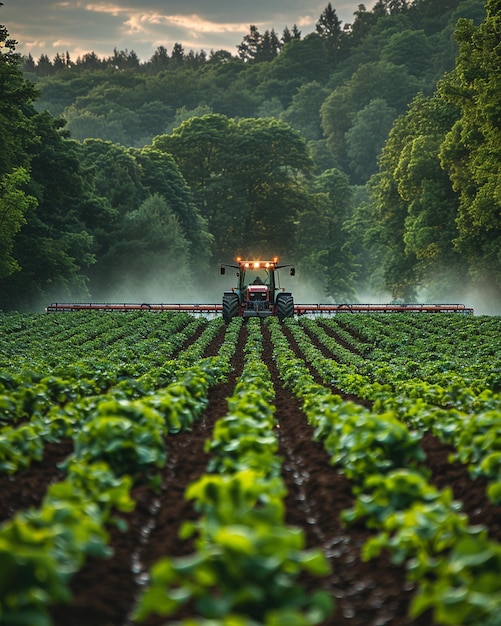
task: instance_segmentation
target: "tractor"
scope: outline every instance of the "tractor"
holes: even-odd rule
[[[235,317],[259,317],[276,316],[282,321],[295,315],[331,315],[344,312],[357,313],[393,313],[397,312],[454,313],[473,315],[474,311],[463,304],[437,304],[395,303],[385,304],[329,303],[295,304],[291,293],[280,287],[278,274],[278,270],[286,267],[290,268],[290,275],[295,277],[295,267],[291,265],[278,265],[278,256],[269,261],[253,260],[243,260],[238,256],[235,264],[221,264],[221,274],[226,274],[226,268],[237,269],[238,286],[224,292],[222,303],[112,303],[108,302],[98,303],[54,302],[45,308],[46,313],[59,312],[92,311],[115,312],[148,311],[152,312],[181,311],[196,315],[213,315],[222,313],[224,321],[228,323]]]
[[[243,260],[238,256],[235,264],[221,264],[220,272],[223,276],[226,272],[226,268],[232,268],[237,270],[238,286],[224,292],[222,302],[222,314],[225,322],[229,323],[231,319],[238,316],[249,317],[258,317],[277,316],[281,321],[294,316],[294,302],[292,294],[280,288],[278,270],[286,267],[290,268],[289,274],[295,276],[295,269],[293,265],[278,265],[278,257],[268,261],[254,260]]]

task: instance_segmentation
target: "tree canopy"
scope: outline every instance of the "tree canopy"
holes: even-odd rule
[[[459,232],[456,245],[470,261],[473,275],[476,279],[489,285],[493,282],[501,294],[501,130],[499,122],[501,118],[501,8],[499,0],[487,0],[487,16],[484,22],[477,27],[470,21],[463,19],[459,20],[456,35],[460,48],[455,70],[446,76],[438,87],[444,99],[459,107],[460,116],[449,130],[440,151],[443,167],[450,171],[452,184],[459,195],[459,212],[457,220]]]
[[[19,56],[5,26],[0,26],[0,140],[0,308],[34,309],[51,298],[171,298],[184,287],[198,294],[216,264],[240,254],[280,255],[296,263],[302,276],[314,276],[324,295],[337,300],[356,299],[362,291],[388,293],[398,299],[461,297],[463,287],[483,285],[501,302],[500,97],[499,0],[378,0],[370,11],[360,4],[351,24],[343,24],[330,2],[319,15],[314,31],[304,36],[297,27],[260,31],[255,24],[234,51],[188,52],[180,42],[158,46],[150,60],[141,61],[133,50],[114,50],[107,59],[90,52],[75,60],[62,51],[36,59]]]
[[[294,218],[306,195],[299,179],[301,173],[305,174],[312,164],[308,156],[305,140],[287,124],[271,118],[263,119],[246,118],[236,121],[219,114],[210,114],[186,121],[170,135],[158,135],[153,142],[154,148],[172,155],[195,195],[195,199],[214,239],[213,254],[221,259],[234,257],[236,249],[242,253],[269,254],[291,254],[294,242]]]

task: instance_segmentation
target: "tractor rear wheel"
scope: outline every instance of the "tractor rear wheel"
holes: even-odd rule
[[[277,296],[276,303],[277,315],[280,321],[282,321],[287,318],[292,318],[294,315],[294,304],[293,297],[289,294],[278,294]]]
[[[239,312],[239,300],[237,295],[233,293],[223,294],[222,309],[222,313],[224,321],[228,324],[232,318],[238,316]]]

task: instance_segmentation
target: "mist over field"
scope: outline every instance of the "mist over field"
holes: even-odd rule
[[[124,274],[97,292],[77,300],[86,301],[124,303],[170,303],[175,304],[220,303],[224,292],[236,287],[238,283],[235,269],[229,267],[223,276],[217,267],[202,278],[183,274],[171,268],[151,272],[140,278]],[[457,287],[448,289],[438,285],[431,285],[427,288],[419,290],[416,298],[408,300],[413,303],[462,304],[469,308],[473,308],[475,315],[501,315],[501,304],[496,296],[496,291],[484,286],[465,288]],[[299,272],[292,278],[286,268],[279,273],[278,287],[292,293],[296,304],[345,303],[325,295],[323,288],[313,277],[306,277]],[[386,304],[395,300],[389,291],[365,288],[355,292],[350,302],[364,304]],[[56,294],[52,301],[61,301],[68,299]],[[43,300],[39,308],[46,307],[49,302]]]
[[[101,301],[136,303],[168,303],[195,302],[194,295],[196,289],[190,276],[184,281],[182,276],[169,272],[162,273],[152,273],[141,278],[133,277],[124,275],[106,289],[101,288],[95,295]]]
[[[426,289],[418,290],[418,295],[419,301],[430,303],[432,302],[446,304],[463,304],[469,308],[474,308],[474,315],[501,315],[501,303],[494,284],[490,285],[487,281],[477,285],[467,285],[455,284],[451,281],[450,286],[441,281],[431,285]]]
[[[494,290],[490,290],[484,287],[483,288],[479,287],[478,288],[472,287],[472,288],[465,290],[461,297],[456,301],[466,304],[465,305],[474,309],[474,314],[476,315],[501,316],[501,303]]]

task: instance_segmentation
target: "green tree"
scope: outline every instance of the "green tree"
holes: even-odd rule
[[[388,140],[381,154],[380,163],[380,171],[370,179],[369,184],[373,198],[371,215],[363,234],[364,240],[369,248],[376,251],[378,264],[381,268],[383,282],[385,286],[392,294],[394,298],[412,302],[416,297],[416,277],[415,270],[416,260],[414,254],[406,253],[404,241],[405,223],[407,215],[407,203],[400,195],[398,189],[398,183],[394,175],[406,138],[405,118],[401,116],[395,122],[391,130]]]
[[[272,96],[270,99],[263,101],[257,109],[256,113],[257,117],[267,118],[266,117],[272,118],[281,119],[284,111],[280,98],[277,96]]]
[[[246,62],[254,62],[259,60],[259,56],[262,46],[263,37],[256,25],[251,24],[249,28],[249,33],[245,35],[241,43],[237,47],[239,58]]]
[[[22,57],[22,68],[23,74],[32,76],[35,74],[36,64],[35,66],[35,61],[30,52],[28,55]]]
[[[132,148],[128,149],[100,140],[88,140],[80,144],[81,156],[89,191],[93,193],[94,202],[86,208],[87,223],[95,241],[96,264],[89,270],[90,286],[93,294],[102,298],[111,298],[110,273],[112,267],[117,284],[119,280],[119,268],[127,265],[126,275],[136,283],[134,271],[126,262],[127,251],[136,250],[137,254],[151,245],[153,250],[156,244],[149,239],[154,227],[153,213],[138,210],[153,196],[164,225],[170,223],[167,214],[176,222],[174,231],[179,237],[183,252],[182,259],[189,258],[193,266],[196,262],[199,273],[203,273],[208,266],[212,241],[206,223],[195,205],[192,194],[171,155],[150,145],[142,149]],[[143,218],[149,226],[143,228],[142,243],[137,240],[142,229],[137,228],[133,236],[134,225],[142,224]],[[163,255],[157,254],[166,262],[169,258],[169,250],[165,249]],[[169,248],[174,249],[174,244],[170,241]],[[132,288],[128,297],[134,297]]]
[[[81,143],[75,143],[79,153],[79,158],[88,194],[92,196],[93,201],[86,204],[86,220],[94,240],[94,252],[96,256],[96,263],[88,272],[92,292],[97,293],[104,286],[109,284],[107,280],[106,255],[114,245],[120,225],[127,215],[138,208],[146,194],[142,186],[140,168],[133,156],[125,148],[101,140],[89,139]]]
[[[459,287],[464,287],[467,281],[466,264],[455,248],[454,243],[458,233],[456,221],[458,208],[457,194],[453,190],[448,175],[441,167],[438,153],[445,136],[457,118],[457,109],[435,96],[431,98],[418,97],[413,101],[406,116],[408,135],[395,172],[400,196],[408,203],[408,214],[405,221],[404,243],[406,253],[416,257],[416,277],[418,286],[424,287],[436,297],[445,297]]]
[[[399,66],[404,65],[411,76],[422,77],[429,69],[432,56],[432,46],[428,38],[423,30],[404,30],[393,34],[381,52],[381,60]]]
[[[209,56],[208,60],[208,64],[215,65],[221,64],[225,64],[229,62],[234,59],[234,58],[229,51],[222,49],[217,50],[211,50]]]
[[[466,286],[466,265],[454,246],[454,241],[458,234],[456,220],[458,204],[457,195],[453,190],[447,173],[442,169],[439,158],[439,150],[445,136],[457,118],[457,110],[437,95],[429,99],[420,95],[412,102],[406,115],[398,120],[383,151],[381,161],[381,171],[372,181],[375,200],[375,212],[372,229],[380,243],[386,242],[384,261],[386,272],[386,285],[396,297],[412,297],[419,288],[439,298],[446,297],[459,286]]]
[[[71,61],[70,56],[68,52],[64,54],[57,53],[54,58],[53,63],[54,73],[55,73],[67,70],[71,65]]]
[[[191,118],[184,122],[169,135],[157,136],[153,142],[153,148],[164,154],[172,154],[182,174],[193,192],[195,201],[208,225],[208,229],[214,238],[213,252],[219,260],[223,260],[221,248],[222,240],[230,228],[236,212],[235,204],[228,189],[231,185],[227,173],[232,156],[227,151],[227,143],[230,136],[234,132],[235,122],[222,115],[209,114],[204,116]]]
[[[38,60],[36,70],[37,75],[41,77],[49,76],[54,73],[54,68],[52,63],[49,58],[47,54],[41,54]]]
[[[167,49],[163,46],[158,46],[155,52],[147,64],[148,71],[154,75],[162,71],[167,69],[169,66],[169,61],[170,61]]]
[[[337,16],[336,9],[331,6],[333,5],[329,2],[316,23],[316,34],[320,37],[325,40],[329,62],[334,68],[341,58],[341,50],[345,39],[345,35],[341,26],[342,23]]]
[[[95,52],[89,52],[80,57],[77,58],[76,66],[80,69],[87,69],[93,71],[105,68],[106,62],[104,59],[100,59]]]
[[[208,266],[210,260],[212,241],[212,237],[209,232],[207,222],[196,205],[192,192],[186,183],[174,159],[171,155],[152,146],[147,146],[140,150],[131,150],[130,152],[139,166],[141,174],[141,184],[150,195],[156,195],[162,198],[174,217],[187,244],[185,247],[190,255],[191,262],[198,267],[198,272],[202,273]]]
[[[190,256],[190,244],[185,235],[178,219],[163,196],[155,193],[145,199],[137,209],[127,214],[119,226],[113,243],[105,258],[106,263],[107,283],[106,289],[100,288],[103,295],[121,300],[174,302],[188,298],[193,283],[193,274]]]
[[[353,124],[346,134],[347,154],[350,159],[350,169],[356,181],[363,184],[377,171],[377,160],[398,112],[383,99],[377,98],[370,102],[354,116]]]
[[[371,190],[367,184],[362,186],[351,186],[353,198],[353,211],[344,223],[342,228],[346,231],[349,242],[349,248],[353,255],[353,265],[355,269],[354,284],[357,298],[363,302],[386,301],[388,289],[384,281],[383,270],[386,249],[384,239],[376,236],[378,225],[374,223],[373,208]]]
[[[297,235],[298,272],[303,272],[314,283],[318,283],[324,295],[332,298],[337,302],[352,301],[354,296],[353,282],[355,270],[348,232],[343,228],[352,210],[352,194],[347,176],[339,170],[333,169],[324,172],[312,182],[313,199],[299,213]]]
[[[26,220],[25,216],[29,209],[36,207],[36,199],[26,194],[22,189],[29,180],[29,173],[23,168],[16,168],[12,173],[6,174],[0,178],[0,280],[4,279],[21,269],[19,263],[12,255],[15,237]]]
[[[257,253],[269,255],[289,256],[294,248],[295,223],[298,210],[307,203],[307,194],[301,182],[300,174],[308,171],[312,164],[308,155],[305,142],[292,128],[282,122],[272,119],[245,119],[239,121],[228,144],[228,154],[234,155],[229,164],[229,171],[231,182],[231,194],[240,209],[237,216],[239,229],[237,244],[242,254]],[[231,235],[224,244],[227,251],[232,245]]]
[[[34,131],[31,119],[34,113],[33,103],[38,94],[33,84],[25,81],[19,67],[19,57],[13,51],[14,43],[9,39],[7,30],[0,24],[0,43],[5,42],[6,53],[0,53],[0,135],[2,143],[2,150],[0,150],[0,175],[11,172],[18,166],[29,166],[29,148],[38,141]]]
[[[258,90],[254,86],[257,76],[252,76],[249,70],[253,70],[256,66],[251,66],[242,77],[242,81],[247,87],[266,99],[275,96],[279,97],[285,109],[290,106],[292,99],[302,85],[315,81],[321,85],[325,84],[329,76],[329,67],[327,57],[326,41],[315,34],[310,34],[302,40],[294,39],[285,46],[278,57],[270,64],[257,64],[257,69],[263,69]]]
[[[342,168],[349,172],[347,149],[347,133],[353,125],[355,114],[369,104],[373,99],[382,99],[398,113],[403,113],[407,105],[419,90],[419,81],[414,77],[409,75],[408,71],[403,67],[384,62],[375,62],[361,65],[349,80],[344,84],[334,89],[324,102],[321,111],[322,126],[330,149]]]
[[[201,117],[205,115],[213,113],[212,108],[204,104],[190,110],[185,107],[182,107],[176,111],[172,122],[165,129],[165,134],[170,134],[176,128],[181,125],[181,123],[193,117]],[[164,133],[156,133],[157,135],[164,134]]]
[[[234,127],[235,122],[222,114],[208,114],[190,118],[174,129],[171,135],[163,135],[155,137],[152,144],[154,148],[173,155],[183,175],[190,186],[196,190],[203,189],[208,185],[214,173],[221,170],[226,157],[224,150],[225,140]]]
[[[332,7],[330,1],[320,16],[316,24],[316,32],[322,37],[328,39],[339,40],[342,31],[341,26],[341,22],[337,16],[336,9]]]
[[[0,151],[0,281],[19,271],[20,265],[15,250],[15,242],[30,210],[36,206],[36,200],[26,191],[26,186],[29,181],[29,170],[31,162],[31,149],[40,142],[32,120],[34,113],[33,102],[38,94],[32,84],[24,80],[20,68],[20,57],[15,52],[16,42],[10,38],[6,27],[0,24],[0,133],[2,149]],[[11,304],[0,282],[0,307],[10,308]]]
[[[459,234],[457,241],[458,248],[470,261],[472,274],[478,282],[496,290],[499,298],[501,294],[501,131],[499,123],[501,116],[501,60],[499,38],[501,27],[501,8],[499,0],[487,0],[487,18],[476,28],[470,20],[459,20],[456,33],[460,48],[455,69],[439,85],[440,92],[446,100],[459,107],[460,115],[448,134],[441,148],[441,157],[444,167],[450,171],[452,183],[460,198],[458,222]]]
[[[81,113],[75,113],[73,105],[66,111],[66,115],[68,122],[68,128],[74,138],[79,140],[83,140],[90,137],[95,138],[101,138],[106,141],[122,144],[127,144],[127,134],[122,123],[116,120],[112,121],[107,120],[105,116],[101,115],[97,115],[89,111],[84,111]]]
[[[15,239],[13,251],[21,269],[4,282],[3,294],[14,308],[32,310],[51,299],[80,298],[88,296],[85,271],[94,261],[92,236],[88,233],[83,213],[86,193],[75,143],[68,140],[61,129],[63,122],[53,118],[46,112],[33,116],[32,122],[41,142],[33,145],[31,157],[31,178],[26,184],[26,191],[37,200],[37,207],[30,206],[26,214],[26,220]]]
[[[179,43],[175,43],[172,50],[171,55],[171,64],[174,68],[179,67],[183,65],[185,60],[185,52],[183,46]]]
[[[80,153],[80,161],[88,181],[89,186],[96,196],[106,198],[116,214],[116,222],[126,214],[136,209],[144,198],[144,191],[141,184],[141,171],[132,154],[125,148],[108,141],[103,141],[99,139],[88,139],[78,144]]]
[[[274,29],[270,29],[272,31],[266,30],[264,34],[259,55],[257,60],[262,61],[271,61],[277,57],[280,51],[282,46],[280,41],[278,38]]]
[[[108,63],[112,65],[115,69],[122,70],[137,70],[140,64],[139,59],[137,55],[133,50],[129,51],[127,49],[118,51],[115,47],[112,56],[108,58]]]
[[[392,15],[398,13],[406,12],[409,7],[409,0],[378,0],[373,8],[373,12],[377,14],[386,15]]]
[[[212,114],[186,121],[170,135],[156,137],[153,146],[173,155],[183,175],[195,194],[195,200],[208,224],[210,233],[214,236],[214,255],[218,260],[234,256],[236,252],[283,255],[284,250],[289,252],[293,245],[295,216],[301,204],[305,202],[305,193],[298,175],[312,167],[304,140],[287,125],[274,119],[243,119],[237,122],[221,115]]]
[[[245,35],[242,42],[237,47],[239,56],[243,61],[253,63],[259,63],[267,61],[271,61],[277,57],[283,45],[278,38],[274,29],[270,30],[266,30],[262,35],[255,25],[250,25],[249,34]]]
[[[150,144],[154,136],[165,131],[173,114],[172,108],[158,100],[146,102],[141,105],[137,111],[137,118],[139,122],[139,128],[142,135],[135,133],[137,140],[135,144],[138,148],[144,145]]]
[[[282,44],[284,45],[288,43],[294,39],[301,39],[301,32],[298,28],[296,24],[294,24],[292,30],[292,31],[286,26],[283,31],[281,39]]]
[[[369,34],[373,25],[374,25],[377,20],[376,15],[372,12],[367,10],[364,4],[358,4],[358,10],[354,12],[355,19],[351,25],[349,25],[349,40],[351,47],[355,46],[365,39]]]
[[[433,73],[428,75],[427,80],[435,86],[443,76],[445,72],[451,72],[454,68],[459,49],[458,43],[455,38],[454,34],[458,20],[461,18],[473,19],[474,24],[479,25],[485,18],[485,2],[482,0],[462,0],[454,11],[450,14],[447,22],[439,32],[434,33],[429,37],[433,45],[432,66]],[[434,25],[440,22],[440,16],[436,16],[431,20]]]
[[[281,119],[296,129],[308,140],[320,140],[322,137],[322,132],[320,120],[320,110],[323,103],[329,93],[327,89],[322,87],[316,80],[312,82],[303,84],[296,92],[288,109],[281,114]]]

